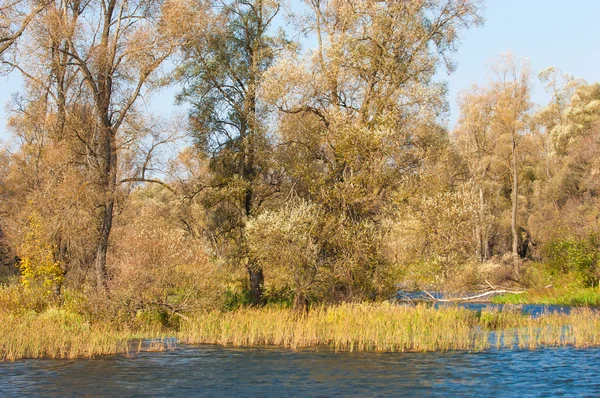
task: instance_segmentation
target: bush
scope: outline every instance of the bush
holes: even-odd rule
[[[58,294],[64,279],[64,274],[58,262],[54,259],[55,247],[43,239],[41,219],[37,214],[33,214],[30,219],[27,227],[27,231],[20,249],[20,259],[19,267],[21,274],[21,284],[26,291],[33,295],[38,295],[49,300],[53,294]]]
[[[374,298],[394,294],[393,280],[389,277],[390,267],[382,252],[384,234],[381,227],[368,220],[357,221],[344,216],[327,212],[316,204],[304,201],[299,201],[272,212],[265,212],[249,222],[247,228],[247,240],[251,255],[265,272],[265,293],[279,303],[284,303],[293,297],[295,307],[306,306],[309,302],[338,301]]]
[[[599,251],[599,242],[597,234],[590,234],[585,238],[575,237],[573,236],[555,239],[548,243],[545,248],[544,253],[551,270],[555,274],[561,274],[576,273],[580,274],[586,286],[592,286],[599,283],[600,275],[600,271],[598,263]]]

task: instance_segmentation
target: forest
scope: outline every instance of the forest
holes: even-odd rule
[[[484,4],[476,0],[308,0],[285,3],[281,0],[0,0],[0,73],[23,78],[24,85],[7,106],[9,139],[0,148],[0,308],[16,313],[59,307],[90,318],[136,322],[145,316],[167,316],[277,304],[304,311],[313,306],[390,300],[399,289],[465,293],[497,288],[534,291],[597,290],[600,279],[600,84],[587,82],[551,67],[534,76],[527,59],[506,52],[490,64],[490,82],[464,90],[459,97],[460,117],[455,127],[449,128],[447,87],[441,76],[457,67],[452,58],[465,30],[484,23]],[[186,114],[165,115],[150,109],[153,102],[182,104]],[[547,104],[532,103],[532,84],[543,84],[550,99]]]

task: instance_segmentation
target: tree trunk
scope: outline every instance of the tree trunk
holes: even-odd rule
[[[244,225],[254,213],[254,183],[255,175],[255,135],[257,127],[256,114],[256,110],[257,86],[255,77],[258,72],[256,54],[257,49],[252,46],[248,46],[251,69],[251,76],[248,84],[247,95],[244,102],[244,120],[242,126],[243,149],[244,153],[244,163],[242,171],[242,178],[248,185],[245,190],[244,205]],[[248,269],[250,278],[251,296],[253,305],[264,305],[265,301],[263,297],[264,276],[262,268],[251,260]],[[245,236],[245,224],[242,232]]]
[[[106,268],[108,247],[113,219],[116,187],[117,167],[116,127],[111,119],[110,103],[113,92],[113,80],[110,56],[114,51],[110,44],[110,35],[112,18],[116,4],[116,0],[110,0],[107,4],[104,13],[103,26],[99,48],[102,49],[102,62],[96,77],[96,108],[99,118],[99,123],[101,138],[99,152],[100,159],[99,176],[99,186],[103,202],[100,206],[102,210],[98,239],[95,263],[98,288],[107,288],[108,273]],[[90,80],[92,87],[94,82]]]
[[[516,138],[513,133],[512,142],[512,177],[513,181],[512,194],[512,215],[511,219],[512,241],[512,251],[514,266],[514,271],[516,276],[519,277],[519,266],[518,243],[517,217],[518,205],[518,178],[517,159]]]
[[[293,309],[299,314],[308,314],[309,307],[308,306],[308,300],[304,294],[302,293],[297,293],[294,298]]]
[[[481,262],[487,261],[489,258],[489,242],[487,230],[487,226],[485,224],[485,202],[483,189],[480,184],[478,187],[479,195],[479,217],[478,224],[476,230],[477,237],[478,243],[478,257]]]
[[[102,222],[99,234],[95,266],[96,270],[97,286],[100,288],[106,288],[107,286],[108,273],[106,268],[107,260],[108,243],[112,226],[112,222],[114,206],[114,200],[108,200],[103,207]]]
[[[96,270],[97,286],[100,288],[107,288],[107,283],[108,275],[106,267],[107,261],[107,254],[110,235],[112,227],[114,213],[117,171],[117,155],[116,138],[112,130],[108,116],[106,116],[103,120],[102,137],[103,142],[102,149],[102,165],[99,176],[101,193],[104,202],[101,206],[102,211],[101,215],[100,226],[97,239],[98,239],[95,266]],[[108,107],[106,107],[107,113],[108,114]]]
[[[251,295],[252,305],[264,305],[263,291],[264,277],[263,273],[262,268],[255,269],[249,265],[248,269],[250,281]]]

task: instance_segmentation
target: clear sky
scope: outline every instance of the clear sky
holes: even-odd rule
[[[517,55],[528,58],[531,62],[534,91],[533,101],[537,103],[544,103],[548,99],[541,84],[537,78],[538,72],[550,66],[555,66],[564,72],[586,80],[590,83],[600,82],[600,0],[487,0],[485,14],[486,21],[483,27],[464,32],[462,43],[454,57],[459,66],[452,75],[444,77],[448,82],[451,109],[450,124],[453,125],[458,117],[456,99],[459,92],[470,87],[473,82],[486,83],[488,79],[489,61],[497,57],[499,53],[510,51]]]
[[[458,117],[456,99],[459,92],[477,82],[485,84],[488,77],[488,65],[490,60],[497,57],[499,53],[510,51],[517,55],[530,58],[533,78],[541,70],[549,66],[554,66],[565,72],[584,79],[591,83],[600,81],[600,0],[486,0],[485,26],[464,32],[462,42],[457,53],[452,57],[459,63],[456,71],[450,76],[440,72],[441,77],[448,81],[450,106],[451,104],[450,125],[454,125]],[[10,140],[5,128],[6,113],[4,108],[11,95],[19,90],[20,80],[17,76],[0,77],[0,140]],[[168,90],[151,99],[151,109],[167,112],[175,111],[173,104],[173,90]],[[541,84],[534,78],[534,102],[543,103],[547,99]]]

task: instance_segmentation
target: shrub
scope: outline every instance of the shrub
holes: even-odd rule
[[[58,262],[54,258],[55,248],[42,238],[42,226],[38,215],[34,214],[30,218],[27,231],[20,249],[21,259],[19,266],[21,273],[21,284],[26,290],[35,291],[49,297],[54,293],[59,293],[64,278],[64,274]]]
[[[599,242],[597,234],[590,234],[585,238],[571,236],[564,238],[554,239],[547,244],[544,251],[548,263],[553,273],[558,274],[566,274],[575,272],[581,275],[586,286],[597,284],[600,278],[600,270],[598,265],[599,249]]]
[[[249,222],[247,228],[247,240],[251,255],[262,267],[265,273],[266,293],[271,295],[277,302],[286,302],[291,292],[294,299],[294,307],[305,306],[310,302],[355,300],[360,299],[370,299],[387,295],[394,291],[393,280],[389,277],[390,267],[382,252],[384,236],[380,226],[371,221],[365,220],[358,221],[325,211],[316,204],[304,201],[299,201],[272,212],[265,212]]]

